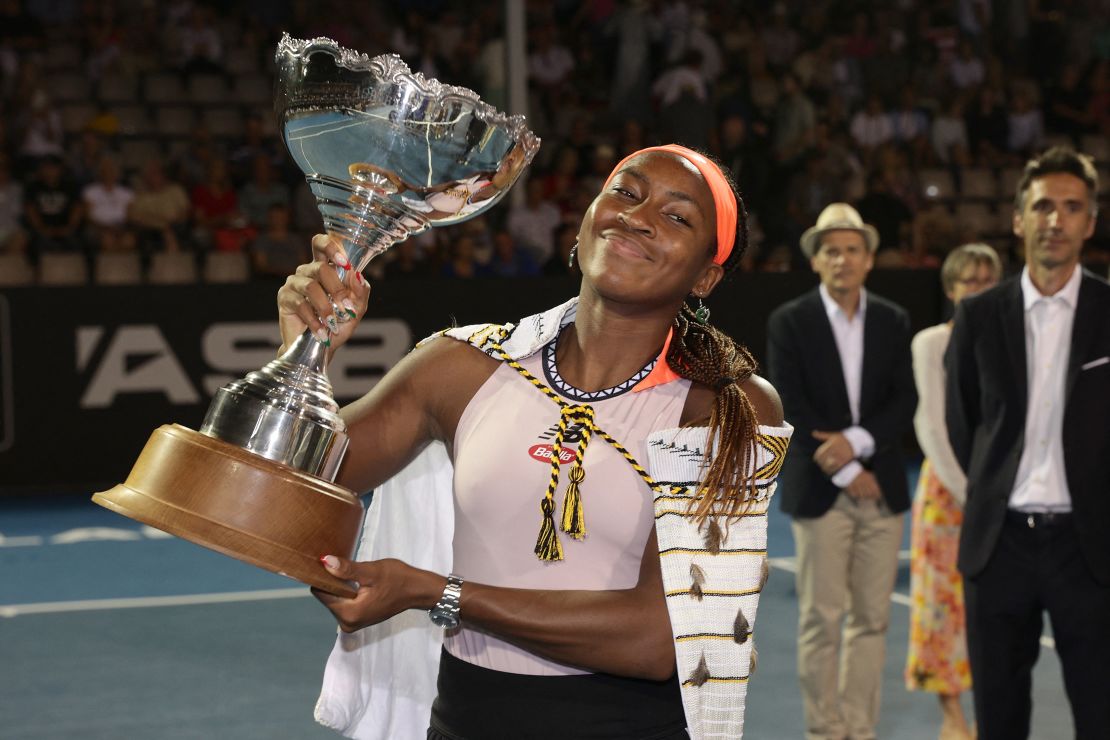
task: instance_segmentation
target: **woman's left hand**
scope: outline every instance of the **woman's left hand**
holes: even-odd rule
[[[383,621],[411,608],[432,609],[446,585],[444,577],[431,572],[415,568],[399,560],[393,559],[365,562],[356,562],[335,556],[326,556],[320,560],[331,575],[357,584],[358,592],[353,598],[341,597],[313,588],[313,595],[332,612],[344,632],[352,632]]]

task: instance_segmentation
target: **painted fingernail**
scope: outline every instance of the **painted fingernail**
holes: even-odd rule
[[[332,569],[339,568],[339,563],[338,559],[331,555],[326,555],[319,558],[325,567]]]
[[[357,315],[357,311],[355,306],[353,302],[348,298],[344,298],[341,302],[344,307],[349,315],[350,318],[355,318]]]
[[[332,334],[336,334],[339,330],[339,326],[338,321],[334,314],[332,314],[327,316],[324,320],[325,323]]]
[[[352,268],[346,256],[338,252],[335,256],[335,262],[341,267],[348,270]]]
[[[325,328],[322,327],[317,329],[313,332],[318,341],[326,345],[330,345],[330,336],[328,332]]]
[[[356,275],[358,280],[360,284],[365,285],[366,285],[366,280],[362,274],[361,272],[357,272]]]

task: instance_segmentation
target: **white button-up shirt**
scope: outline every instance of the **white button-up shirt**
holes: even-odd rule
[[[874,452],[874,440],[870,433],[858,425],[860,417],[860,403],[864,349],[864,329],[867,300],[867,291],[861,287],[858,307],[851,319],[831,296],[823,283],[818,290],[832,329],[840,360],[852,418],[853,426],[841,430],[851,445],[856,458],[869,458]],[[852,460],[830,478],[841,489],[850,484],[863,469],[858,460]]]
[[[1061,290],[1051,296],[1043,296],[1033,284],[1026,267],[1022,272],[1021,285],[1023,295],[1028,393],[1024,443],[1009,507],[1023,511],[1071,511],[1071,500],[1065,473],[1062,438],[1067,372],[1072,332],[1082,273],[1078,266]]]

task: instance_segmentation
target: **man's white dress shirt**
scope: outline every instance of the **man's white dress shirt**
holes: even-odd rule
[[[845,488],[864,470],[859,460],[868,458],[874,453],[875,443],[871,434],[859,425],[861,387],[864,350],[864,329],[867,300],[867,291],[861,288],[858,307],[851,319],[831,296],[823,283],[818,290],[831,325],[840,360],[851,413],[853,426],[841,430],[850,444],[857,459],[851,461],[832,476],[831,481],[840,488]]]
[[[1009,500],[1009,508],[1028,512],[1071,511],[1071,500],[1065,473],[1062,438],[1067,372],[1072,332],[1082,273],[1078,266],[1062,289],[1052,296],[1043,296],[1032,283],[1026,266],[1021,275],[1021,287],[1023,295],[1028,396],[1024,442],[1014,487]]]

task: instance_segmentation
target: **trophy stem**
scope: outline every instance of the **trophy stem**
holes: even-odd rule
[[[416,210],[391,197],[396,191],[396,186],[384,177],[367,178],[355,183],[317,174],[305,176],[317,200],[317,204],[327,231],[341,240],[352,268],[361,272],[373,258],[383,253],[396,243],[427,230],[431,225],[428,219]],[[344,279],[347,271],[341,267],[337,267],[340,279]]]

